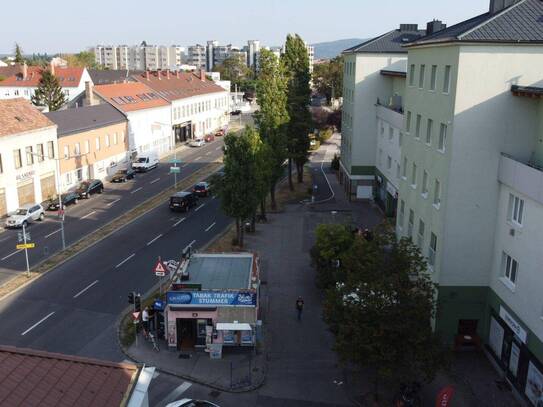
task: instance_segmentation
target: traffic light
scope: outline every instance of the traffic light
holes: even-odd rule
[[[134,304],[135,298],[135,293],[133,292],[129,292],[128,297],[128,303],[130,304]]]
[[[135,312],[140,312],[141,310],[141,297],[139,294],[135,296],[134,300],[134,304]]]

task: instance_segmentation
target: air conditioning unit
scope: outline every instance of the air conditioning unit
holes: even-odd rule
[[[515,236],[515,229],[513,228],[511,228],[509,232],[510,236]]]

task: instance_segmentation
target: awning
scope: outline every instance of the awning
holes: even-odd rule
[[[250,331],[252,330],[251,326],[247,323],[217,323],[216,326],[216,330],[240,331]]]

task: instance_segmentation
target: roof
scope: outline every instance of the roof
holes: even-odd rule
[[[472,18],[430,35],[408,45],[413,46],[433,43],[454,42],[480,42],[519,43],[543,43],[543,2],[539,0],[522,0],[495,14],[488,12]]]
[[[13,74],[2,81],[0,81],[0,86],[19,87],[37,87],[41,78],[41,74],[44,68],[35,66],[29,66],[28,65],[26,79],[22,73],[23,69],[21,66],[18,73]],[[54,74],[62,87],[78,87],[80,83],[85,68],[68,68],[54,67]]]
[[[241,253],[237,254],[193,254],[190,258],[187,270],[190,276],[187,282],[194,284],[201,284],[202,289],[245,289],[250,288],[250,278],[253,266],[253,262],[254,256],[250,253]]]
[[[206,79],[202,81],[199,76],[192,72],[179,72],[160,71],[158,72],[150,72],[147,79],[146,73],[132,76],[138,81],[147,85],[156,91],[162,97],[170,101],[201,95],[219,92],[225,92],[225,89]]]
[[[511,90],[512,93],[516,96],[523,96],[532,98],[536,99],[540,99],[543,98],[543,87],[526,86],[512,85]]]
[[[89,69],[88,71],[94,85],[100,85],[117,83],[121,83],[127,81],[134,81],[131,75],[135,74],[140,73],[140,71],[120,70],[105,70]]]
[[[98,407],[107,406],[118,406],[129,397],[139,373],[138,367],[132,364],[107,362],[86,358],[12,347],[8,346],[0,346],[0,406],[50,406],[65,407],[74,406],[81,407],[94,406]]]
[[[22,65],[18,64],[14,64],[12,65],[6,65],[4,66],[0,65],[0,74],[4,79],[16,74],[17,73],[22,72]]]
[[[426,35],[426,30],[413,29],[417,26],[413,25],[410,29],[399,29],[393,30],[382,35],[366,41],[360,44],[343,51],[343,53],[407,53],[407,50],[403,48],[404,45],[414,41]]]
[[[127,121],[126,117],[114,107],[109,104],[101,104],[99,105],[68,109],[54,112],[44,113],[48,118],[58,126],[57,132],[58,136],[63,136],[99,128]]]
[[[384,76],[399,77],[406,78],[407,74],[406,71],[402,71],[388,70],[384,69],[380,71],[380,74]]]
[[[0,100],[0,136],[7,136],[54,126],[54,123],[51,121],[28,101],[22,98],[17,98],[11,99]]]
[[[136,82],[123,83],[94,86],[94,92],[106,101],[123,112],[127,112],[165,106],[169,105],[168,101],[159,96],[157,92],[142,83]]]

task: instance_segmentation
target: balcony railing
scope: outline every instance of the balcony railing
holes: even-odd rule
[[[376,105],[381,106],[394,111],[401,114],[404,114],[404,110],[402,105],[402,101],[401,97],[392,96],[389,101],[381,101],[379,97],[377,100]]]
[[[542,204],[543,204],[543,168],[537,165],[530,160],[524,160],[518,159],[508,154],[502,153],[499,166],[498,178],[500,182]]]

